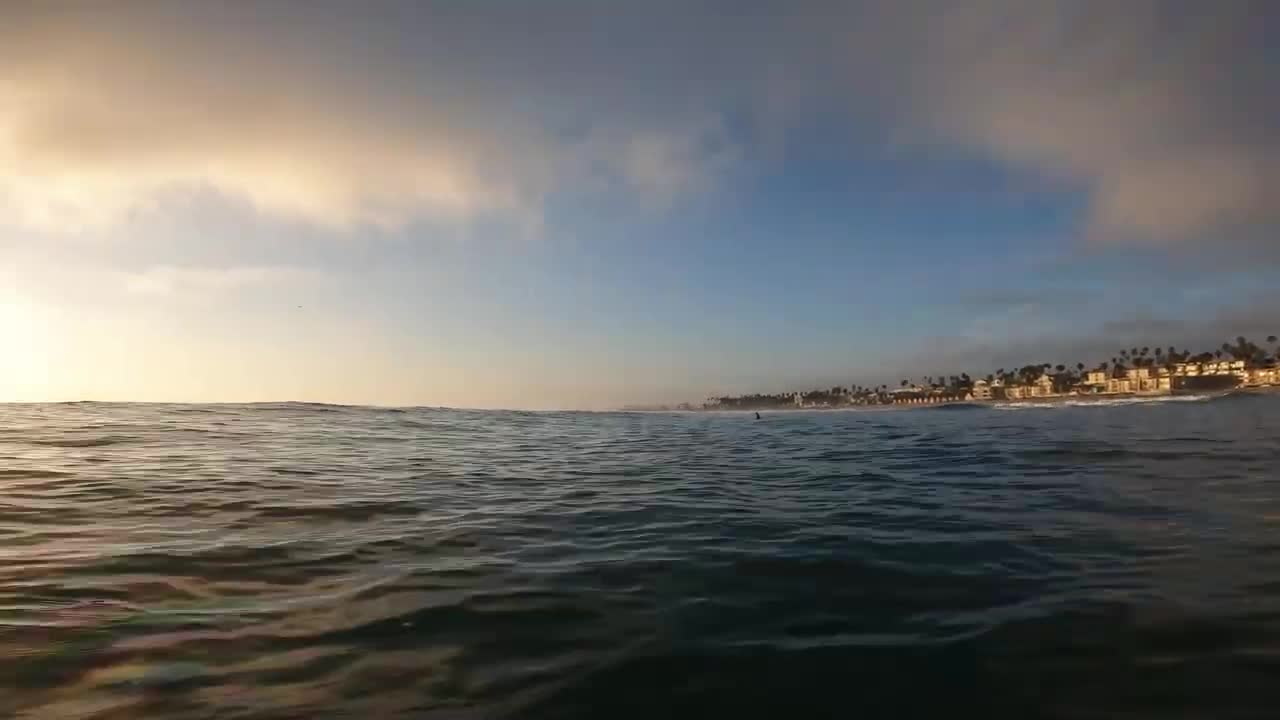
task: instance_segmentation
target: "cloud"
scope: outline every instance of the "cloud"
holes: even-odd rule
[[[622,182],[629,191],[663,200],[708,187],[725,163],[727,138],[713,119],[686,123],[678,112],[651,123],[599,112],[585,118],[581,133],[560,133],[533,84],[516,88],[502,77],[510,67],[481,67],[489,54],[512,57],[490,37],[476,37],[468,52],[449,55],[432,42],[469,25],[448,11],[414,18],[421,39],[337,7],[295,5],[296,14],[280,16],[267,6],[222,8],[148,3],[18,4],[0,11],[0,199],[29,226],[57,229],[100,226],[159,200],[176,187],[210,190],[252,203],[257,209],[332,227],[403,223],[422,216],[462,220],[497,214],[535,223],[545,197],[571,183]],[[389,16],[405,12],[404,5],[386,5]]]
[[[854,32],[853,62],[881,77],[857,76],[875,86],[911,135],[979,150],[1015,166],[1082,189],[1091,199],[1090,232],[1096,237],[1166,241],[1280,222],[1280,93],[1265,31],[1279,19],[1275,3],[1246,1],[1214,4],[1139,0],[1129,2],[981,0],[967,3],[903,3],[884,13],[879,6],[862,18],[864,31]]]
[[[1118,355],[1121,348],[1174,346],[1199,352],[1216,350],[1222,343],[1243,335],[1259,343],[1269,335],[1280,334],[1280,315],[1273,311],[1280,296],[1275,290],[1244,292],[1227,304],[1206,307],[1194,314],[1150,310],[1104,300],[1095,312],[1082,311],[1067,329],[1053,323],[1054,317],[1062,315],[1059,309],[1012,308],[1002,314],[975,317],[971,325],[952,335],[929,338],[900,359],[901,372],[912,375],[949,369],[985,373],[998,367],[1011,367],[1044,362],[1091,365]]]
[[[811,3],[800,11],[781,3],[414,3],[389,0],[367,10],[322,0],[308,3],[7,3],[0,10],[0,196],[30,222],[60,228],[114,220],[178,185],[206,188],[248,201],[262,210],[330,226],[403,223],[425,215],[460,220],[497,214],[536,224],[549,197],[608,187],[660,207],[718,186],[749,163],[776,158],[749,143],[782,147],[814,117],[835,109],[848,115],[848,141],[899,141],[934,153],[975,152],[1089,199],[1085,228],[1093,239],[1171,242],[1208,237],[1260,237],[1280,223],[1280,94],[1267,35],[1280,11],[1268,0],[1208,4],[1186,0],[1091,0]]]
[[[254,288],[295,288],[300,285],[317,282],[323,279],[323,274],[317,271],[300,268],[285,267],[248,266],[225,268],[189,268],[170,266],[154,266],[141,271],[117,273],[126,292],[133,295],[153,297],[169,297],[177,295],[212,295],[242,291]]]
[[[258,208],[332,225],[395,221],[415,210],[462,217],[482,210],[515,208],[522,200],[517,182],[486,168],[475,138],[440,115],[425,115],[412,127],[399,127],[392,117],[347,104],[339,93],[253,83],[257,65],[210,69],[179,55],[133,50],[140,38],[112,35],[81,50],[51,44],[47,55],[10,72],[22,71],[17,84],[0,85],[0,105],[10,109],[0,121],[0,158],[6,192],[27,218],[38,225],[93,224],[108,220],[174,186],[206,187],[251,201]],[[222,72],[245,77],[245,86],[230,89],[217,87]],[[110,68],[107,78],[89,69]]]
[[[732,172],[743,160],[740,150],[729,138],[723,125],[714,118],[692,119],[684,128],[638,133],[615,141],[621,152],[615,154],[616,175],[624,181],[628,189],[661,204],[668,204],[682,197],[708,190]]]

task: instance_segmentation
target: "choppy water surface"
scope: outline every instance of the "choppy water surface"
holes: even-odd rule
[[[1280,397],[1231,397],[1214,400],[1089,407],[773,414],[556,414],[373,409],[299,405],[185,406],[86,404],[0,407],[0,714],[26,718],[184,718],[931,717],[1275,717],[1280,689]]]

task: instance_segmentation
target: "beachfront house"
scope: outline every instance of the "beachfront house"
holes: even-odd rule
[[[1053,379],[1047,375],[1041,375],[1032,386],[1032,397],[1047,397],[1055,395]]]
[[[1116,392],[1147,393],[1158,393],[1171,391],[1172,385],[1170,374],[1167,369],[1161,368],[1153,374],[1152,368],[1146,367],[1127,368],[1124,379],[1117,379],[1116,386],[1125,388]]]
[[[1133,392],[1132,385],[1132,380],[1127,377],[1112,377],[1107,379],[1106,392],[1110,394],[1127,394]]]
[[[1171,381],[1173,387],[1184,390],[1205,391],[1213,391],[1224,390],[1244,384],[1253,384],[1253,370],[1247,367],[1244,360],[1229,360],[1223,359],[1204,362],[1183,362],[1174,364]]]
[[[1078,391],[1085,393],[1102,393],[1107,391],[1108,383],[1108,375],[1106,370],[1097,369],[1087,372],[1084,380],[1079,386]]]
[[[1255,386],[1267,386],[1280,384],[1280,367],[1271,366],[1250,369],[1246,383]]]
[[[1234,375],[1242,379],[1247,378],[1248,372],[1244,360],[1220,360],[1201,363],[1195,362],[1187,362],[1177,363],[1174,367],[1173,375],[1180,377],[1219,376]]]

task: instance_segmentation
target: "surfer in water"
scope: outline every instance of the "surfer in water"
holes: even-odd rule
[[[761,416],[759,412],[757,410],[755,413],[755,418],[756,420],[760,420],[761,418]]]

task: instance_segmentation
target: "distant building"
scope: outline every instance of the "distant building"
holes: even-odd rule
[[[1113,377],[1108,379],[1105,392],[1111,394],[1127,394],[1133,392],[1132,380],[1127,377]]]
[[[1106,393],[1109,380],[1107,370],[1096,370],[1088,371],[1083,379],[1076,388],[1077,393],[1091,394]]]
[[[1053,378],[1047,375],[1042,375],[1034,381],[1028,384],[1011,384],[1003,388],[1003,395],[1006,400],[1017,400],[1056,396]]]
[[[1267,367],[1255,368],[1249,371],[1248,377],[1246,382],[1250,385],[1259,386],[1267,386],[1280,384],[1280,367]]]
[[[1215,360],[1207,362],[1186,362],[1174,364],[1171,378],[1172,388],[1185,391],[1218,391],[1227,390],[1240,385],[1253,383],[1252,373],[1243,360]]]
[[[1192,362],[1177,363],[1174,367],[1173,376],[1189,377],[1235,375],[1243,379],[1248,374],[1244,360],[1219,360],[1202,363]]]
[[[976,401],[989,401],[993,399],[993,390],[990,384],[986,380],[980,379],[975,381],[971,390],[972,399]]]
[[[1049,375],[1041,375],[1032,386],[1032,397],[1047,397],[1055,394],[1053,380]]]
[[[1124,375],[1120,377],[1108,377],[1105,370],[1090,371],[1082,385],[1085,392],[1112,394],[1157,394],[1171,392],[1173,385],[1171,373],[1167,368],[1154,369],[1149,367],[1126,368]]]
[[[1175,376],[1182,377],[1191,377],[1200,375],[1201,367],[1200,363],[1183,362],[1175,364],[1174,369]]]
[[[1127,368],[1125,378],[1117,385],[1128,388],[1120,392],[1145,393],[1157,393],[1171,390],[1171,384],[1168,371],[1163,369],[1154,376],[1148,367]]]
[[[1247,376],[1246,363],[1242,360],[1236,360],[1229,363],[1219,362],[1218,374],[1231,374],[1243,379]]]
[[[924,389],[901,389],[892,393],[892,402],[896,405],[928,405],[970,401],[974,399],[973,395],[969,393],[959,393],[923,390]]]

